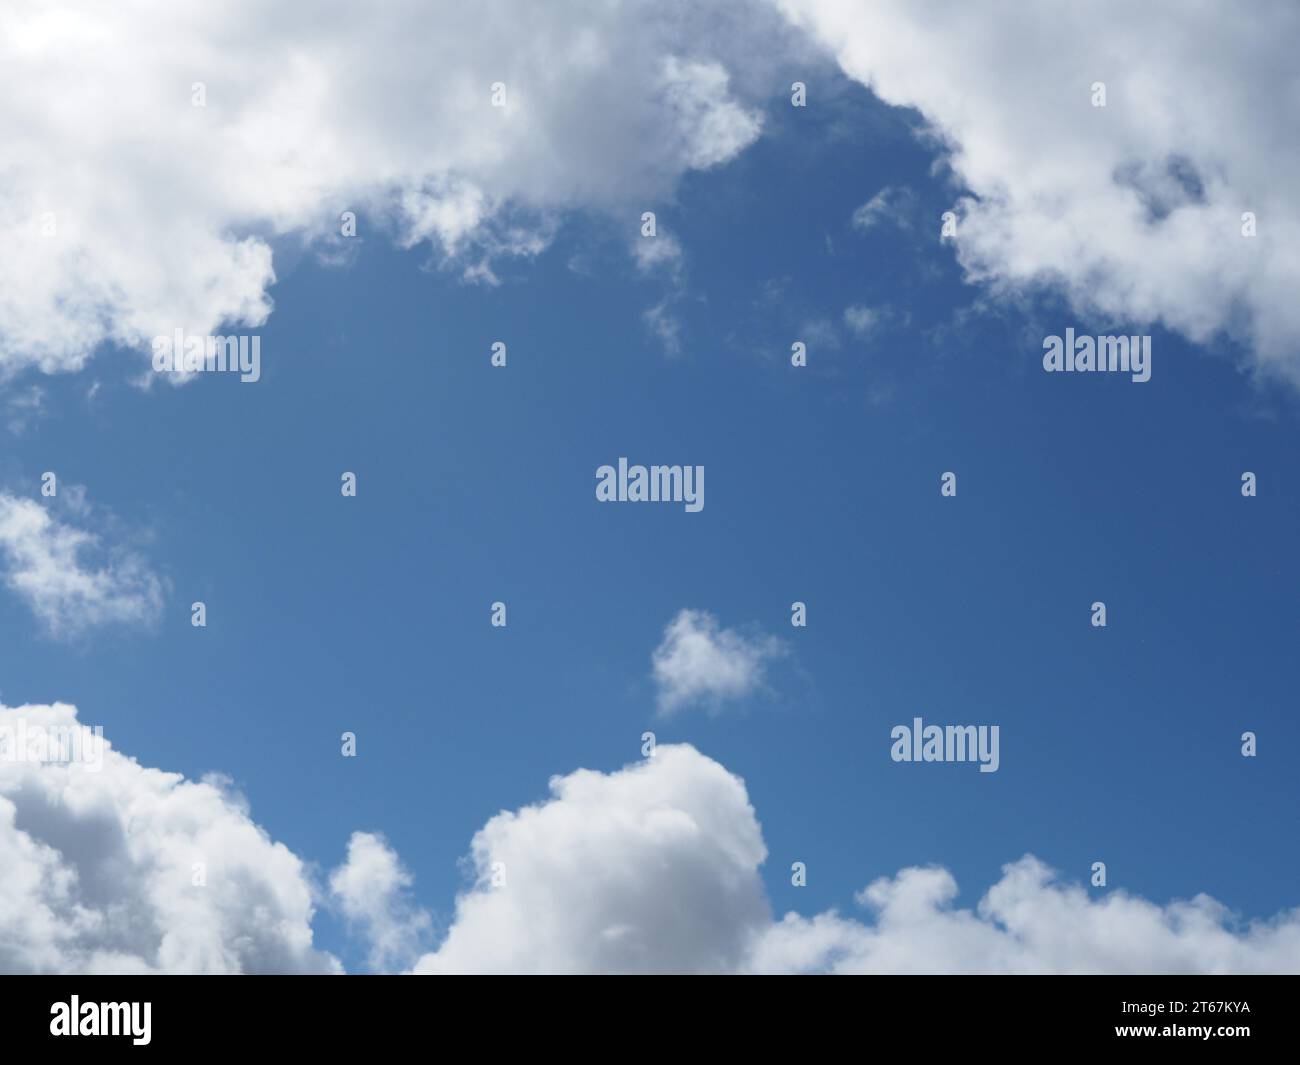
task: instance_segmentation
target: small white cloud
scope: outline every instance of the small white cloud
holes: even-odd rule
[[[841,345],[840,335],[832,322],[824,318],[820,318],[804,322],[799,331],[799,336],[808,346],[810,350],[819,351],[831,351],[838,350]]]
[[[642,320],[651,333],[661,344],[666,354],[674,357],[682,354],[681,329],[681,322],[670,309],[671,300],[666,298],[643,312]]]
[[[38,385],[33,385],[25,390],[12,392],[5,401],[7,428],[15,436],[21,435],[32,425],[39,421],[45,412],[45,391]]]
[[[760,635],[748,636],[736,630],[721,628],[715,617],[704,611],[684,609],[666,627],[662,641],[652,654],[653,677],[658,688],[657,700],[660,711],[668,714],[695,703],[714,710],[724,703],[745,698],[763,690],[767,664],[784,654],[784,645],[774,637]]]
[[[915,194],[904,188],[886,187],[874,195],[871,200],[856,209],[852,217],[852,223],[855,228],[865,231],[887,222],[903,227],[910,226],[910,211],[915,207]]]
[[[56,520],[41,503],[0,492],[0,562],[6,587],[24,599],[52,636],[71,636],[95,626],[113,623],[153,623],[161,611],[163,595],[162,582],[140,555],[120,547],[105,548],[99,536]],[[66,510],[82,518],[91,512],[80,486],[66,486],[61,491]]]
[[[852,332],[859,336],[863,336],[871,332],[881,321],[881,312],[863,305],[851,305],[845,309],[843,317],[846,324]]]
[[[330,890],[345,916],[360,928],[370,946],[369,961],[371,968],[381,970],[405,967],[413,961],[431,927],[431,917],[411,900],[410,893],[413,878],[383,837],[375,833],[354,832],[349,841],[346,861],[330,875]]]
[[[678,275],[682,253],[681,245],[675,237],[661,231],[654,237],[638,236],[632,246],[632,253],[638,269],[642,274],[650,274],[660,270],[666,270],[675,280]]]

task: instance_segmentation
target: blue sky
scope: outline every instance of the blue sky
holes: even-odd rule
[[[8,397],[41,390],[40,414],[4,436],[0,488],[36,500],[43,470],[84,489],[92,510],[66,519],[136,553],[161,580],[162,604],[154,620],[53,635],[12,588],[0,596],[0,699],[6,706],[66,702],[140,763],[197,778],[226,774],[261,827],[325,877],[356,830],[382,832],[414,879],[413,895],[433,916],[432,947],[453,921],[471,837],[496,814],[543,800],[549,777],[586,767],[607,774],[639,759],[642,732],[694,747],[744,781],[769,853],[759,873],[775,914],[851,910],[858,889],[913,865],[948,868],[972,907],[1006,864],[1029,852],[1096,897],[1119,889],[1161,903],[1206,892],[1248,920],[1294,907],[1300,863],[1284,828],[1296,820],[1293,545],[1300,527],[1293,386],[1254,372],[1249,340],[1188,341],[1181,331],[1079,306],[1051,284],[1004,291],[970,278],[938,225],[967,188],[911,109],[890,107],[827,63],[818,68],[825,104],[799,111],[778,91],[762,106],[763,136],[721,165],[686,172],[668,193],[633,203],[517,214],[519,225],[555,225],[544,251],[493,262],[500,284],[473,283],[428,244],[395,247],[388,219],[362,208],[347,262],[328,263],[292,235],[275,237],[274,310],[261,327],[262,379],[253,385],[218,375],[140,388],[141,352],[107,342],[80,373],[22,369],[3,384]],[[708,611],[722,628],[783,646],[744,696],[660,714],[650,656],[681,609]],[[1043,373],[1042,338],[1065,331],[1152,335],[1152,379]],[[705,466],[706,507],[600,505],[593,474],[618,460]],[[934,724],[998,724],[1001,767],[891,762],[890,728],[918,716]],[[365,947],[336,909],[322,903],[315,941],[351,969],[365,967]],[[667,268],[639,269],[634,255],[643,209],[682,252]],[[854,212],[883,190],[892,208],[873,226],[854,225]],[[646,320],[653,307],[676,323],[676,350]],[[1108,887],[1086,887],[1092,862],[1106,862]],[[339,757],[342,732],[357,733],[359,757]],[[357,498],[340,496],[341,472],[357,472]],[[808,343],[808,367],[789,365],[793,341]],[[808,604],[807,628],[789,625],[794,600]],[[509,345],[505,369],[488,364],[495,340]],[[956,499],[938,492],[944,470],[958,474]],[[791,862],[807,862],[807,887],[790,885]],[[508,626],[488,624],[495,600],[508,604]],[[207,628],[189,624],[194,600],[207,603]],[[869,308],[873,324],[854,330],[848,309]],[[1240,495],[1245,470],[1258,474],[1258,497]],[[1089,624],[1093,601],[1106,602],[1108,626]],[[1245,730],[1258,734],[1258,757],[1241,756]]]

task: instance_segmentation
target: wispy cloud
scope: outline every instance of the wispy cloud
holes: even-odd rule
[[[23,390],[15,390],[9,394],[5,401],[5,417],[8,430],[16,436],[22,435],[29,427],[37,422],[45,413],[45,391],[38,385],[33,385]]]
[[[866,203],[857,208],[852,217],[852,225],[859,230],[866,231],[885,223],[891,223],[903,228],[911,227],[911,214],[916,204],[916,195],[910,190],[905,188],[887,187],[878,192]]]
[[[843,315],[845,323],[853,333],[859,336],[865,336],[876,328],[881,319],[881,314],[878,310],[859,304],[854,304],[846,308]]]
[[[646,327],[659,342],[667,355],[676,357],[682,353],[681,322],[671,308],[673,301],[669,296],[643,312],[642,319]]]

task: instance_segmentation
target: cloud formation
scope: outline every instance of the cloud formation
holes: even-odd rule
[[[339,971],[338,961],[312,946],[313,894],[301,860],[250,820],[245,803],[218,778],[194,783],[177,774],[144,767],[105,742],[98,770],[80,761],[16,760],[16,739],[9,739],[0,762],[0,973],[291,973]],[[39,750],[32,738],[77,725],[76,708],[65,704],[0,709],[0,728],[28,738],[27,751]]]
[[[313,243],[325,261],[348,261],[339,215],[358,212],[358,240],[380,233],[409,248],[425,242],[469,279],[494,282],[498,260],[538,255],[567,209],[617,210],[633,234],[641,209],[671,195],[682,174],[725,164],[760,136],[779,60],[816,42],[886,102],[919,109],[961,189],[955,250],[969,278],[1001,291],[1056,290],[1083,313],[1116,323],[1160,323],[1204,345],[1228,335],[1249,347],[1256,365],[1299,382],[1300,212],[1282,175],[1300,168],[1288,108],[1257,103],[1295,98],[1300,82],[1288,45],[1300,29],[1300,12],[1284,1],[1258,4],[1244,20],[1223,4],[1037,5],[1027,12],[996,2],[962,5],[891,0],[865,5],[829,0],[740,0],[693,10],[644,0],[548,5],[491,0],[468,7],[450,1],[399,0],[361,18],[340,0],[268,8],[251,0],[175,5],[14,2],[0,12],[0,127],[8,162],[0,176],[0,209],[12,223],[0,269],[0,378],[29,366],[50,372],[80,369],[103,341],[138,347],[178,328],[195,335],[261,326],[270,312],[276,245]],[[858,210],[860,227],[907,213],[908,190],[890,187]],[[1093,83],[1106,83],[1106,107],[1092,106]],[[1258,236],[1242,237],[1243,213],[1255,215]]]
[[[652,654],[653,675],[657,688],[657,702],[661,713],[670,714],[691,705],[701,705],[713,711],[726,703],[749,697],[763,690],[768,662],[784,654],[784,646],[777,638],[761,635],[747,635],[737,630],[722,627],[714,616],[704,611],[685,609],[677,614],[666,628],[661,642]]]
[[[743,780],[689,745],[659,745],[651,758],[609,773],[582,769],[552,779],[547,800],[494,816],[473,838],[468,861],[474,882],[456,901],[454,916],[438,948],[416,957],[430,926],[427,914],[413,901],[411,877],[382,836],[359,832],[350,837],[346,862],[330,876],[331,895],[368,942],[372,968],[411,966],[416,973],[1199,973],[1300,972],[1300,909],[1244,925],[1225,907],[1204,895],[1162,906],[1116,890],[1100,894],[1059,880],[1032,855],[1011,863],[973,909],[953,906],[958,885],[942,867],[910,868],[872,883],[856,897],[867,912],[861,919],[828,912],[774,920],[759,871],[768,853]],[[199,782],[147,767],[106,745],[98,772],[74,762],[17,761],[6,730],[73,727],[77,710],[60,704],[0,710],[0,972],[191,973],[338,972],[341,963],[312,943],[316,890],[303,861],[251,821],[246,803],[218,778]]]
[[[771,921],[757,869],[767,853],[742,781],[689,746],[660,745],[650,760],[609,774],[584,770],[551,779],[549,801],[493,817],[473,839],[470,855],[475,883],[457,902],[454,920],[443,946],[420,959],[416,972],[630,973],[635,972],[703,973],[733,970],[745,964],[750,936]]]
[[[1229,910],[1205,895],[1160,906],[1117,890],[1099,895],[1059,880],[1032,855],[1010,863],[974,909],[955,908],[956,882],[942,867],[910,868],[872,883],[856,897],[868,919],[845,917],[834,911],[773,921],[758,871],[767,854],[743,781],[690,746],[658,746],[652,758],[609,774],[584,770],[552,779],[549,801],[494,817],[474,839],[471,854],[476,884],[461,897],[444,946],[419,960],[416,972],[751,973],[1231,973],[1300,971],[1300,909],[1240,929]],[[503,883],[492,885],[494,867],[505,872]]]
[[[468,277],[491,281],[495,257],[536,255],[550,239],[552,213],[576,207],[626,210],[630,234],[647,202],[669,194],[682,173],[723,164],[759,135],[759,111],[736,93],[729,67],[759,23],[780,27],[774,12],[749,2],[700,13],[667,8],[651,0],[544,5],[518,0],[489,0],[469,6],[451,1],[401,0],[361,14],[340,0],[275,6],[244,0],[175,5],[147,2],[109,7],[86,0],[51,7],[36,0],[17,0],[0,11],[0,130],[7,162],[0,174],[0,210],[11,223],[0,265],[0,376],[31,365],[48,372],[79,369],[102,341],[134,347],[179,328],[198,336],[262,324],[270,312],[274,243],[288,240],[338,246],[342,211],[358,212],[359,239],[383,229],[405,247],[431,241],[439,257],[452,256]]]
[[[1119,324],[1159,323],[1202,345],[1228,335],[1248,346],[1256,366],[1300,382],[1300,207],[1285,176],[1300,170],[1300,148],[1287,102],[1300,95],[1300,77],[1291,46],[1300,33],[1300,9],[1282,1],[1253,5],[1248,19],[1223,3],[1130,5],[1117,0],[1086,5],[974,3],[956,6],[931,0],[891,0],[862,4],[832,0],[778,0],[779,7],[837,57],[842,69],[888,103],[919,109],[961,187],[955,248],[968,279],[1016,293],[1046,287],[1063,294],[1078,312]],[[1256,215],[1258,236],[1242,236],[1243,213]],[[1093,84],[1105,83],[1106,106],[1093,107]]]
[[[348,843],[346,861],[331,874],[329,882],[331,893],[343,913],[369,944],[369,965],[377,971],[406,967],[416,956],[432,925],[430,915],[416,905],[410,895],[413,878],[387,841],[378,833],[354,832]]]
[[[141,555],[121,547],[106,548],[100,536],[54,518],[42,503],[0,492],[0,560],[5,586],[25,601],[52,636],[73,636],[92,627],[116,623],[153,623],[162,608],[162,583]],[[74,513],[90,514],[83,495],[70,486],[64,490]]]
[[[852,216],[851,222],[855,229],[866,231],[886,223],[890,223],[904,228],[911,225],[911,216],[916,207],[916,194],[905,188],[886,187],[877,192],[871,199],[856,209]]]
[[[869,923],[830,912],[808,918],[791,913],[759,937],[749,962],[752,972],[856,974],[1225,974],[1300,972],[1300,908],[1241,928],[1230,910],[1205,894],[1161,906],[1118,890],[1098,895],[1080,886],[1059,882],[1052,870],[1030,854],[1003,866],[1002,876],[971,910],[952,906],[958,887],[949,871],[936,867],[905,869],[894,877],[878,879],[857,895],[857,901],[871,912]]]

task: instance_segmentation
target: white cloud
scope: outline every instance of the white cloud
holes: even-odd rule
[[[654,237],[638,236],[631,246],[633,257],[640,272],[650,274],[660,270],[665,270],[671,279],[678,279],[682,249],[679,241],[671,235],[660,232]]]
[[[17,0],[0,11],[0,123],[7,162],[0,175],[0,212],[10,223],[0,264],[0,375],[31,364],[48,371],[77,369],[103,340],[134,346],[179,328],[201,336],[227,325],[259,326],[269,314],[273,240],[338,239],[340,212],[357,210],[363,238],[382,224],[404,245],[427,240],[459,262],[468,277],[492,281],[494,256],[538,254],[553,228],[553,213],[575,207],[616,208],[634,220],[646,204],[669,195],[682,172],[721,165],[760,132],[754,79],[738,90],[729,71],[763,22],[762,9],[746,3],[706,11],[668,10],[654,0],[546,5],[519,0],[474,3],[399,1],[362,13],[340,0],[269,7],[253,0],[105,5],[86,0],[51,7],[36,0]],[[505,107],[491,106],[491,85],[505,84]],[[203,83],[207,106],[192,106],[194,83]]]
[[[312,892],[301,861],[252,822],[243,801],[216,779],[194,783],[176,774],[148,768],[107,746],[97,772],[86,764],[0,760],[0,972],[134,973],[155,972],[220,973],[337,972],[338,962],[312,946]],[[28,739],[39,729],[70,728],[78,722],[75,707],[58,705],[0,708],[0,725],[16,729],[23,718]],[[206,863],[206,886],[194,885],[196,861]]]
[[[938,867],[905,869],[895,877],[879,879],[859,894],[858,901],[873,912],[870,924],[826,912],[809,919],[791,913],[761,936],[749,961],[753,972],[1008,974],[1270,973],[1300,972],[1300,909],[1236,930],[1232,912],[1205,894],[1161,906],[1120,891],[1090,895],[1084,887],[1057,882],[1052,871],[1031,855],[1004,866],[1002,878],[987,891],[974,910],[952,907],[958,885],[947,870]]]
[[[648,330],[660,343],[666,355],[676,357],[682,353],[681,322],[671,308],[674,302],[672,298],[666,297],[642,313],[642,320]]]
[[[799,329],[798,334],[811,350],[824,352],[838,350],[841,345],[839,333],[831,322],[824,318],[820,318],[804,322]]]
[[[658,689],[658,706],[663,713],[671,713],[691,704],[700,704],[714,710],[723,703],[745,698],[763,690],[767,664],[784,653],[783,645],[776,638],[762,635],[748,636],[736,630],[722,628],[715,617],[704,611],[683,609],[666,627],[662,641],[652,654],[653,676]]]
[[[409,892],[414,879],[384,838],[376,833],[354,832],[349,841],[346,861],[330,875],[330,889],[345,916],[357,926],[370,946],[369,963],[376,970],[399,968],[410,964],[419,952],[421,942],[431,928],[431,917],[413,902]]]
[[[830,912],[774,920],[759,872],[767,851],[743,780],[688,745],[660,745],[652,757],[611,773],[583,770],[552,778],[548,800],[491,818],[472,840],[469,862],[475,883],[457,899],[454,918],[440,947],[417,958],[414,972],[622,973],[626,972],[1225,973],[1300,971],[1300,909],[1242,926],[1225,907],[1203,895],[1161,906],[1116,890],[1100,893],[1059,881],[1031,855],[1011,864],[972,910],[953,906],[957,884],[943,868],[911,868],[873,882],[857,898],[870,913],[861,920]],[[84,765],[14,761],[4,729],[76,726],[76,709],[63,704],[0,709],[0,972],[338,972],[338,960],[313,945],[314,888],[304,862],[251,821],[246,803],[218,778],[193,783],[104,747],[98,772]],[[398,965],[417,953],[429,920],[410,898],[411,877],[381,836],[356,832],[329,885],[341,909],[369,937],[371,964]],[[206,862],[205,885],[194,884],[195,862]]]
[[[475,836],[470,850],[476,886],[458,899],[454,921],[443,946],[418,961],[416,972],[626,973],[631,972],[726,972],[744,966],[751,937],[770,923],[770,914],[756,870],[767,853],[742,781],[689,746],[660,745],[651,759],[610,774],[583,770],[550,780],[551,800],[496,816]],[[504,872],[504,884],[493,886],[493,869]]]
[[[584,770],[553,779],[548,802],[495,816],[472,841],[475,886],[458,900],[454,923],[442,948],[420,959],[416,972],[450,972],[1097,973],[1300,972],[1300,910],[1236,930],[1230,911],[1204,895],[1162,907],[1118,891],[1100,895],[1058,881],[1032,855],[1010,864],[974,910],[952,907],[957,888],[951,874],[940,868],[911,868],[873,883],[857,897],[872,913],[866,922],[827,912],[808,918],[793,913],[774,923],[757,872],[767,852],[742,780],[689,746],[659,746],[653,758],[608,775]],[[497,862],[507,872],[504,885],[492,887],[490,875]]]
[[[176,5],[15,2],[0,11],[0,125],[6,148],[0,210],[12,222],[0,266],[0,376],[32,364],[50,372],[80,368],[102,340],[133,346],[180,327],[193,335],[262,324],[271,310],[272,242],[313,240],[338,260],[338,214],[358,210],[363,238],[383,228],[405,245],[428,241],[469,279],[495,281],[495,259],[539,254],[568,208],[616,209],[632,229],[641,209],[670,195],[683,172],[724,164],[760,135],[759,99],[772,99],[774,55],[800,47],[748,0],[694,10],[642,0],[551,5],[495,0],[472,5],[401,0],[360,17],[340,0],[269,7],[249,0]],[[1283,175],[1300,169],[1288,108],[1257,103],[1292,99],[1300,87],[1290,50],[1300,16],[1287,4],[1266,4],[1243,20],[1229,4],[1035,5],[1030,9],[891,0],[866,5],[827,0],[778,0],[778,5],[885,100],[921,110],[966,189],[955,249],[969,277],[996,287],[1058,286],[1079,309],[1121,323],[1160,322],[1204,343],[1224,329],[1251,345],[1259,363],[1300,380],[1300,210]],[[867,226],[906,206],[887,188],[857,212]],[[1257,214],[1259,236],[1240,237],[1241,212]],[[1109,106],[1091,107],[1090,85],[1105,80]],[[490,85],[505,83],[506,107],[490,106]],[[205,83],[207,107],[191,106],[193,83]]]
[[[642,321],[649,332],[657,339],[666,355],[674,357],[682,355],[682,321],[674,309],[684,297],[684,284],[683,249],[676,237],[657,226],[656,236],[650,237],[639,234],[630,243],[632,257],[640,274],[647,276],[658,276],[666,282],[668,290],[660,300],[642,312]]]
[[[915,208],[916,198],[914,193],[905,188],[886,187],[882,189],[867,202],[856,209],[852,217],[852,223],[855,228],[865,231],[887,222],[903,227],[909,227],[911,220],[910,214]]]
[[[866,306],[854,304],[846,308],[843,315],[846,325],[856,334],[860,336],[868,334],[881,322],[881,312]]]
[[[761,122],[757,114],[744,108],[729,98],[729,74],[718,62],[685,61],[671,55],[664,58],[661,81],[662,91],[677,120],[670,125],[677,143],[672,153],[683,160],[687,169],[706,169],[727,161],[754,141],[759,135]]]
[[[39,421],[45,413],[45,391],[38,385],[32,385],[24,391],[16,391],[9,394],[5,402],[7,417],[7,429],[16,436],[20,436],[32,425]]]
[[[1065,294],[1079,313],[1093,313],[1121,328],[1157,321],[1203,344],[1224,329],[1251,347],[1257,363],[1300,381],[1300,206],[1285,175],[1300,171],[1300,148],[1287,102],[1300,94],[1300,71],[1293,54],[1300,12],[1285,2],[1253,6],[1247,19],[1232,4],[1124,3],[1002,5],[905,0],[859,4],[830,0],[778,0],[779,6],[835,54],[844,70],[891,104],[918,108],[940,140],[957,179],[975,195],[962,200],[955,248],[969,278],[1019,290],[1049,284]],[[1248,210],[1258,215],[1258,237],[1243,238],[1240,218]],[[1092,107],[1091,85],[1105,82],[1108,106]]]
[[[41,503],[0,492],[0,556],[6,588],[23,598],[53,636],[75,635],[91,627],[114,623],[151,623],[157,619],[162,605],[162,583],[141,556],[123,548],[105,549],[100,536],[55,519]],[[69,510],[75,514],[91,514],[82,492],[72,485],[61,490]]]

